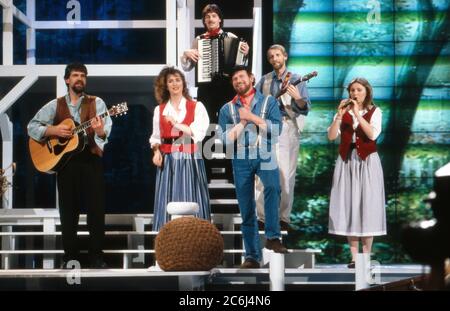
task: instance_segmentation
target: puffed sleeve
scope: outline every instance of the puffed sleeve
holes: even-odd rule
[[[377,107],[374,112],[371,118],[370,124],[372,128],[373,132],[373,137],[370,139],[375,140],[376,140],[380,134],[382,129],[382,112],[380,108],[378,107]]]
[[[160,111],[160,107],[159,105],[155,107],[153,117],[153,131],[151,136],[149,140],[149,142],[152,148],[155,144],[161,144],[160,130],[159,119]]]

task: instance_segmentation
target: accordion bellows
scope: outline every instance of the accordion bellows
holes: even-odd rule
[[[205,220],[192,217],[182,217],[171,221],[164,225],[158,234],[155,240],[155,256],[159,266],[165,271],[207,271],[215,267],[222,262],[224,245],[223,239],[218,229],[212,224]]]

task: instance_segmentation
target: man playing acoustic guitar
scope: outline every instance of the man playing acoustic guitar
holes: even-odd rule
[[[67,263],[72,260],[79,260],[79,250],[77,232],[80,210],[83,205],[87,211],[87,223],[89,231],[89,254],[90,268],[106,268],[103,258],[102,250],[104,237],[105,213],[105,191],[102,158],[103,150],[111,132],[112,121],[108,113],[104,119],[99,116],[107,111],[106,105],[101,98],[85,94],[87,74],[87,69],[84,64],[74,63],[66,66],[64,78],[69,92],[64,96],[51,101],[41,108],[28,124],[28,133],[31,138],[39,142],[44,142],[50,138],[57,138],[61,141],[70,141],[74,135],[71,127],[63,120],[72,119],[79,124],[90,120],[90,125],[79,138],[82,151],[72,153],[67,163],[57,169],[57,182],[59,198],[59,206],[64,254],[62,267],[66,268]]]

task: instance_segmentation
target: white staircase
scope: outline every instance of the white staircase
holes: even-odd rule
[[[2,269],[31,269],[35,268],[52,269],[56,268],[63,254],[61,243],[61,236],[59,214],[56,209],[0,209],[1,245],[0,254],[2,258]],[[114,262],[113,267],[125,269],[149,267],[154,263],[154,256],[153,241],[158,232],[150,230],[153,218],[153,214],[107,214],[105,218],[106,227],[105,236],[105,258],[107,262]],[[242,242],[241,231],[235,228],[240,226],[241,220],[239,214],[212,214],[212,221],[219,229],[224,239],[224,260],[221,267],[226,268],[236,267],[240,265],[244,253]],[[315,254],[321,251],[313,250],[290,250],[286,257],[286,268],[314,268],[315,262]],[[90,233],[83,228],[86,224],[86,215],[81,215],[79,223],[81,229],[77,233],[82,239]],[[261,238],[263,239],[264,232],[260,231]],[[282,232],[284,236],[288,232]]]

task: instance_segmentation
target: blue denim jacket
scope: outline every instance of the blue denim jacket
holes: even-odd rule
[[[227,149],[227,155],[230,154],[230,148],[234,148],[231,152],[231,156],[241,159],[246,158],[256,159],[259,156],[264,159],[274,155],[276,150],[271,146],[276,144],[282,129],[281,114],[277,102],[273,96],[269,96],[267,102],[265,118],[267,125],[267,132],[259,129],[257,125],[251,122],[247,123],[243,131],[236,141],[231,141],[228,137],[228,133],[235,125],[230,109],[229,103],[224,104],[220,110],[219,117],[219,136],[223,143]],[[265,97],[261,92],[257,91],[254,96],[251,106],[252,113],[261,117],[261,110],[264,103]],[[235,110],[236,124],[240,122],[238,109],[243,106],[239,99],[232,105]],[[260,135],[260,140],[258,137],[258,132]]]

